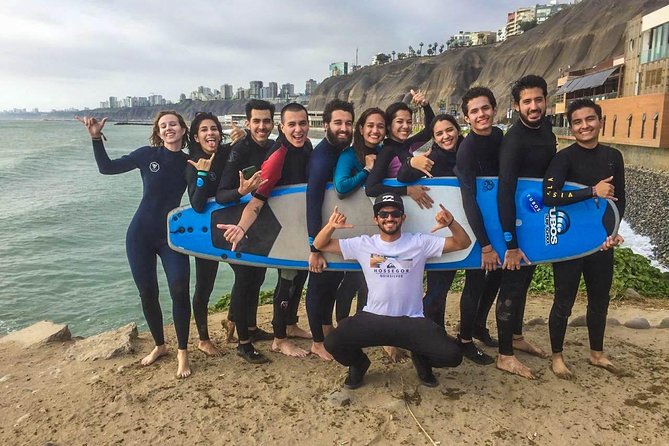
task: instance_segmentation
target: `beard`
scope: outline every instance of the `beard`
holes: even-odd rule
[[[382,222],[377,223],[377,227],[378,226],[380,231],[387,235],[393,235],[399,232],[400,232],[402,225],[403,221],[399,221],[394,228],[394,229],[390,230],[386,230]]]
[[[326,137],[329,142],[334,146],[340,149],[346,148],[351,145],[352,139],[352,133],[348,133],[345,141],[341,141],[335,133],[328,128],[326,131]]]
[[[546,113],[544,110],[541,114],[541,118],[538,121],[534,122],[530,122],[527,117],[527,116],[521,113],[519,113],[519,117],[520,119],[524,124],[525,125],[530,128],[539,128],[542,124],[545,119]]]

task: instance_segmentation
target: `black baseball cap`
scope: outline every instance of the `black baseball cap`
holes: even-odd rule
[[[403,212],[404,212],[403,200],[399,195],[392,193],[386,193],[376,197],[373,207],[374,214],[376,215],[380,209],[387,206],[391,206],[396,208]]]

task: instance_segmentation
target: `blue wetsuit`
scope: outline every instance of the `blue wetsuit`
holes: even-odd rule
[[[140,170],[143,183],[143,196],[139,206],[128,228],[126,236],[126,251],[132,274],[140,295],[144,315],[156,345],[164,345],[163,319],[160,306],[156,267],[157,263],[156,255],[160,256],[166,275],[172,300],[173,316],[179,349],[187,349],[190,315],[189,282],[189,265],[188,256],[176,252],[170,249],[167,243],[166,214],[179,205],[187,184],[184,178],[187,156],[184,152],[174,152],[162,147],[142,147],[125,156],[114,160],[110,159],[101,140],[93,140],[94,156],[101,174],[120,174],[136,169]]]
[[[186,168],[186,179],[191,206],[197,212],[203,212],[208,199],[216,195],[218,187],[230,150],[230,144],[219,146],[209,171],[197,171],[195,167],[189,164]],[[213,289],[219,265],[218,261],[195,257],[196,271],[196,280],[195,291],[193,295],[193,313],[200,340],[204,341],[209,340],[208,327],[208,305],[210,296]],[[203,152],[199,151],[199,154],[191,158],[195,161],[203,157]]]
[[[322,207],[327,183],[332,180],[334,171],[340,154],[343,150],[331,144],[325,137],[314,149],[309,160],[309,174],[306,193],[306,207],[308,238],[311,252],[319,252],[313,246],[314,238],[322,228]],[[344,276],[344,272],[328,271],[318,273],[309,274],[309,281],[306,294],[306,308],[313,339],[314,342],[324,342],[324,336],[322,325],[332,325],[332,316],[337,290]]]

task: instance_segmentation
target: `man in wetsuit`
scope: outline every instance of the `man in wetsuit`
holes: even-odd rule
[[[323,111],[323,119],[325,130],[325,138],[314,148],[309,161],[309,176],[306,194],[306,210],[308,237],[311,253],[309,257],[309,269],[310,273],[306,296],[306,308],[313,339],[311,352],[326,360],[332,360],[332,356],[323,347],[324,337],[333,329],[332,316],[337,290],[344,277],[344,273],[336,271],[324,271],[327,264],[320,251],[313,246],[313,240],[322,227],[322,209],[327,181],[332,181],[339,154],[351,144],[354,115],[354,107],[352,103],[336,99],[327,103]]]
[[[527,75],[516,81],[511,90],[514,108],[519,114],[519,118],[504,137],[500,150],[499,183],[497,198],[499,216],[507,248],[504,258],[502,275],[496,313],[499,342],[499,353],[496,363],[497,368],[532,379],[533,375],[530,369],[519,361],[514,354],[514,349],[524,351],[533,355],[546,358],[545,352],[524,339],[522,333],[523,319],[527,292],[534,273],[535,267],[519,247],[516,232],[516,210],[515,199],[518,177],[542,178],[556,151],[556,138],[552,131],[550,122],[545,118],[547,100],[547,83],[541,76]]]
[[[626,202],[623,156],[617,149],[599,144],[599,135],[602,116],[601,107],[588,99],[578,99],[569,104],[567,111],[568,121],[576,142],[556,154],[546,172],[544,179],[544,204],[548,206],[561,206],[584,200],[595,200],[598,206],[606,205],[600,199],[614,200],[621,220],[624,214]],[[552,350],[551,369],[560,378],[571,379],[573,375],[565,363],[562,353],[567,324],[577,294],[581,275],[585,281],[587,293],[587,306],[586,319],[590,344],[590,364],[616,373],[620,371],[606,356],[603,351],[604,335],[613,274],[614,257],[612,248],[621,244],[624,240],[619,234],[607,237],[600,251],[578,259],[553,263],[555,290],[554,302],[549,316],[549,330]],[[568,180],[587,186],[581,189],[565,191],[563,187]]]
[[[388,345],[409,349],[420,380],[426,386],[433,387],[438,384],[431,367],[455,367],[461,363],[462,357],[459,349],[442,328],[433,321],[424,317],[422,299],[423,291],[422,282],[426,259],[440,256],[444,253],[467,248],[472,243],[464,229],[443,206],[435,218],[437,223],[432,232],[448,227],[453,235],[446,238],[423,234],[401,233],[401,227],[406,218],[402,198],[393,192],[377,196],[373,206],[374,220],[379,228],[379,234],[370,237],[365,235],[347,239],[331,239],[334,231],[341,228],[351,228],[346,223],[346,217],[335,208],[328,222],[315,238],[314,244],[320,251],[340,254],[346,259],[354,259],[360,264],[369,287],[367,304],[361,312],[343,320],[325,339],[325,347],[340,364],[350,367],[344,385],[351,390],[360,387],[371,361],[361,350],[365,347]]]
[[[275,106],[266,101],[253,99],[245,105],[247,135],[232,146],[227,162],[221,177],[216,196],[217,202],[222,203],[239,200],[243,196],[251,192],[252,178],[245,178],[242,172],[246,168],[256,169],[255,176],[261,175],[260,168],[274,142],[269,138],[274,125],[273,119]],[[243,265],[229,264],[235,275],[235,280],[231,291],[230,316],[228,331],[230,336],[236,326],[239,340],[237,351],[240,356],[251,363],[260,363],[267,362],[266,358],[254,349],[252,342],[273,339],[273,335],[257,327],[257,309],[260,290],[265,277],[266,268]]]
[[[308,138],[309,125],[307,109],[299,103],[289,103],[281,110],[281,135],[261,166],[262,175],[265,182],[253,193],[253,197],[245,207],[237,225],[218,224],[217,228],[225,230],[225,239],[232,244],[232,250],[235,250],[256,220],[275,186],[305,183],[307,179],[308,163],[312,148]],[[275,290],[273,319],[274,339],[271,349],[289,356],[305,357],[308,353],[287,339],[287,330],[291,317],[298,305],[304,283],[308,275],[308,271],[288,270],[279,270],[278,284]]]
[[[473,87],[466,92],[462,99],[462,110],[465,116],[465,120],[471,127],[471,131],[461,144],[457,152],[455,172],[459,180],[464,209],[468,221],[481,247],[481,269],[470,269],[465,272],[465,285],[461,296],[460,309],[460,332],[457,339],[465,357],[481,365],[493,364],[494,359],[477,348],[472,339],[474,335],[487,340],[488,344],[494,344],[485,328],[487,316],[495,297],[501,274],[497,269],[501,264],[498,256],[488,238],[481,211],[476,200],[477,188],[476,177],[481,176],[497,176],[499,168],[499,149],[503,135],[502,131],[493,125],[493,120],[496,113],[496,101],[492,91],[484,87]],[[485,330],[478,333],[474,330]]]

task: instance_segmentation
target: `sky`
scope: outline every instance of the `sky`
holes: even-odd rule
[[[104,1],[62,0],[2,0],[0,19],[0,111],[16,108],[39,108],[41,112],[53,109],[96,107],[110,96],[122,97],[158,94],[175,102],[183,92],[187,95],[201,85],[217,89],[225,83],[248,88],[250,80],[295,84],[295,92],[303,92],[306,80],[313,78],[319,82],[328,76],[330,62],[346,61],[353,65],[357,47],[360,65],[368,65],[375,54],[406,51],[411,44],[415,49],[422,40],[424,55],[429,42],[443,43],[459,31],[497,30],[506,22],[506,12],[537,2],[526,0],[369,0],[309,1],[287,0],[206,1],[202,0],[108,0]]]

